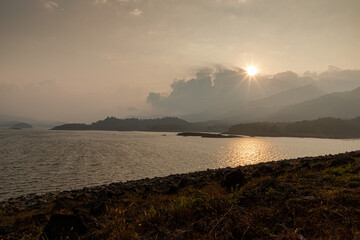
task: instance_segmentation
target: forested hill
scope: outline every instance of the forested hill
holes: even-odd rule
[[[230,125],[223,123],[219,121],[211,121],[203,122],[191,123],[179,118],[175,117],[168,117],[152,119],[140,119],[136,118],[120,119],[113,117],[107,117],[106,119],[95,122],[91,124],[77,123],[66,124],[54,127],[52,130],[102,130],[125,131],[167,131],[172,132],[194,131],[213,132],[221,132],[229,130]]]
[[[168,117],[153,119],[140,119],[134,118],[124,119],[120,119],[113,117],[107,117],[106,119],[95,122],[89,125],[85,124],[66,124],[59,126],[53,128],[52,130],[106,130],[129,131],[181,131],[190,129],[191,124],[181,119],[174,117]]]
[[[306,137],[329,138],[360,138],[360,116],[354,119],[346,120],[335,118],[322,118],[315,120],[309,121],[287,122],[274,123],[268,122],[263,122],[240,124],[235,125],[230,128],[228,133],[234,134],[254,136],[288,137]]]

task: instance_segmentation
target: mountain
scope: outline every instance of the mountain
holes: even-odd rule
[[[234,134],[254,136],[288,137],[307,137],[330,138],[360,138],[360,117],[350,120],[346,120],[335,118],[323,118],[315,120],[310,121],[306,120],[304,121],[290,122],[262,122],[239,124],[230,127],[227,133]]]
[[[34,127],[45,128],[49,128],[65,123],[58,121],[44,121],[36,120],[29,118],[13,116],[8,115],[4,114],[0,114],[0,127],[11,127],[15,124],[25,122],[30,124]]]
[[[296,104],[289,105],[274,113],[270,115],[266,118],[266,121],[288,121],[311,120],[324,117],[342,118],[347,119],[354,118],[360,115],[360,87],[351,91],[331,93],[332,94],[327,94],[316,99]]]
[[[277,111],[290,104],[294,104],[317,98],[324,95],[325,93],[315,86],[311,84],[285,91],[279,93],[268,97],[253,101],[249,102],[248,104],[226,114],[229,116],[224,119],[228,122],[234,122],[257,121],[262,120],[266,116]]]

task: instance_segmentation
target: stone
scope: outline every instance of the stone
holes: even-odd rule
[[[194,178],[190,177],[183,177],[180,181],[178,185],[179,185],[179,188],[183,188],[188,186],[193,185],[197,182],[196,181]]]

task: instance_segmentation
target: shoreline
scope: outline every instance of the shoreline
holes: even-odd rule
[[[289,199],[298,199],[303,204],[321,197],[316,191],[320,191],[319,186],[307,181],[305,176],[310,173],[311,178],[318,177],[325,179],[335,177],[339,182],[338,176],[344,175],[349,182],[345,186],[347,190],[343,190],[343,184],[337,185],[327,185],[326,180],[320,180],[321,185],[325,183],[330,192],[341,190],[355,198],[350,201],[360,203],[360,199],[356,198],[360,192],[359,166],[360,162],[360,150],[338,154],[290,159],[268,162],[231,168],[230,167],[180,174],[175,174],[163,177],[148,178],[124,182],[120,182],[68,191],[54,192],[39,195],[33,194],[8,199],[0,202],[0,239],[10,236],[17,240],[29,234],[39,233],[39,229],[33,229],[34,224],[41,226],[40,233],[46,232],[47,227],[55,216],[81,217],[81,222],[87,229],[83,239],[90,239],[98,234],[95,225],[104,224],[109,227],[115,219],[109,220],[110,213],[114,214],[115,209],[121,208],[130,210],[135,207],[132,211],[139,211],[142,219],[147,217],[146,212],[155,207],[145,206],[153,198],[160,198],[159,202],[166,200],[165,202],[186,198],[209,191],[208,196],[219,191],[219,196],[213,196],[207,201],[211,202],[213,198],[226,199],[230,196],[241,193],[240,199],[246,203],[245,209],[257,212],[257,208],[262,207],[263,201],[270,197],[269,208]],[[142,239],[155,239],[156,234],[168,238],[176,238],[169,231],[153,233],[151,229],[155,226],[135,226],[131,216],[127,216],[129,227],[133,226],[136,232],[150,236]],[[298,193],[292,196],[292,190],[288,192],[287,187],[297,189]],[[230,207],[226,204],[224,211],[233,211],[234,206]],[[302,187],[297,186],[299,180],[303,181],[304,178],[306,181]],[[209,213],[205,211],[199,216],[205,216]],[[237,211],[244,211],[242,204]],[[67,233],[66,226],[60,231]],[[241,187],[241,192],[236,192],[237,187]],[[301,190],[304,186],[309,189]],[[80,230],[75,234],[80,234]]]
[[[134,191],[136,187],[141,188],[145,186],[157,186],[161,184],[171,184],[186,177],[201,178],[206,177],[207,174],[224,174],[235,169],[239,169],[247,171],[252,171],[263,166],[274,166],[281,165],[284,163],[297,164],[302,163],[305,161],[323,161],[338,157],[347,156],[360,155],[360,150],[342,153],[307,157],[302,157],[291,159],[285,159],[242,166],[234,167],[229,167],[190,172],[185,173],[173,174],[161,177],[144,178],[133,180],[117,182],[95,186],[85,187],[71,190],[57,191],[52,191],[45,193],[38,194],[36,193],[32,193],[6,199],[0,201],[0,209],[9,206],[14,205],[14,207],[19,207],[24,209],[65,197],[71,196],[71,197],[75,198],[85,193],[95,194],[95,195],[109,192],[111,196],[117,190]]]

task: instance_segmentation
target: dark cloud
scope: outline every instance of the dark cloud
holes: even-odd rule
[[[147,102],[152,104],[156,108],[161,108],[167,112],[180,113],[186,113],[200,111],[207,111],[221,107],[224,104],[229,105],[237,102],[244,97],[239,87],[244,81],[243,69],[234,69],[215,67],[217,68],[207,68],[199,70],[196,74],[196,77],[186,81],[183,79],[174,81],[171,85],[172,90],[170,94],[158,93],[151,92],[147,98]]]
[[[160,110],[165,114],[174,114],[181,115],[186,114],[209,113],[220,114],[229,110],[235,109],[245,105],[250,101],[263,98],[284,91],[311,84],[316,85],[321,89],[327,91],[336,89],[347,90],[360,86],[360,71],[354,70],[342,70],[338,68],[330,67],[329,70],[318,75],[314,72],[310,72],[301,76],[291,71],[282,72],[271,76],[263,76],[259,75],[252,79],[247,76],[245,70],[238,68],[230,68],[219,65],[213,68],[206,68],[198,70],[194,78],[187,80],[183,79],[174,81],[171,85],[171,93],[160,93],[150,92],[147,98],[147,102],[151,104],[155,110]]]

